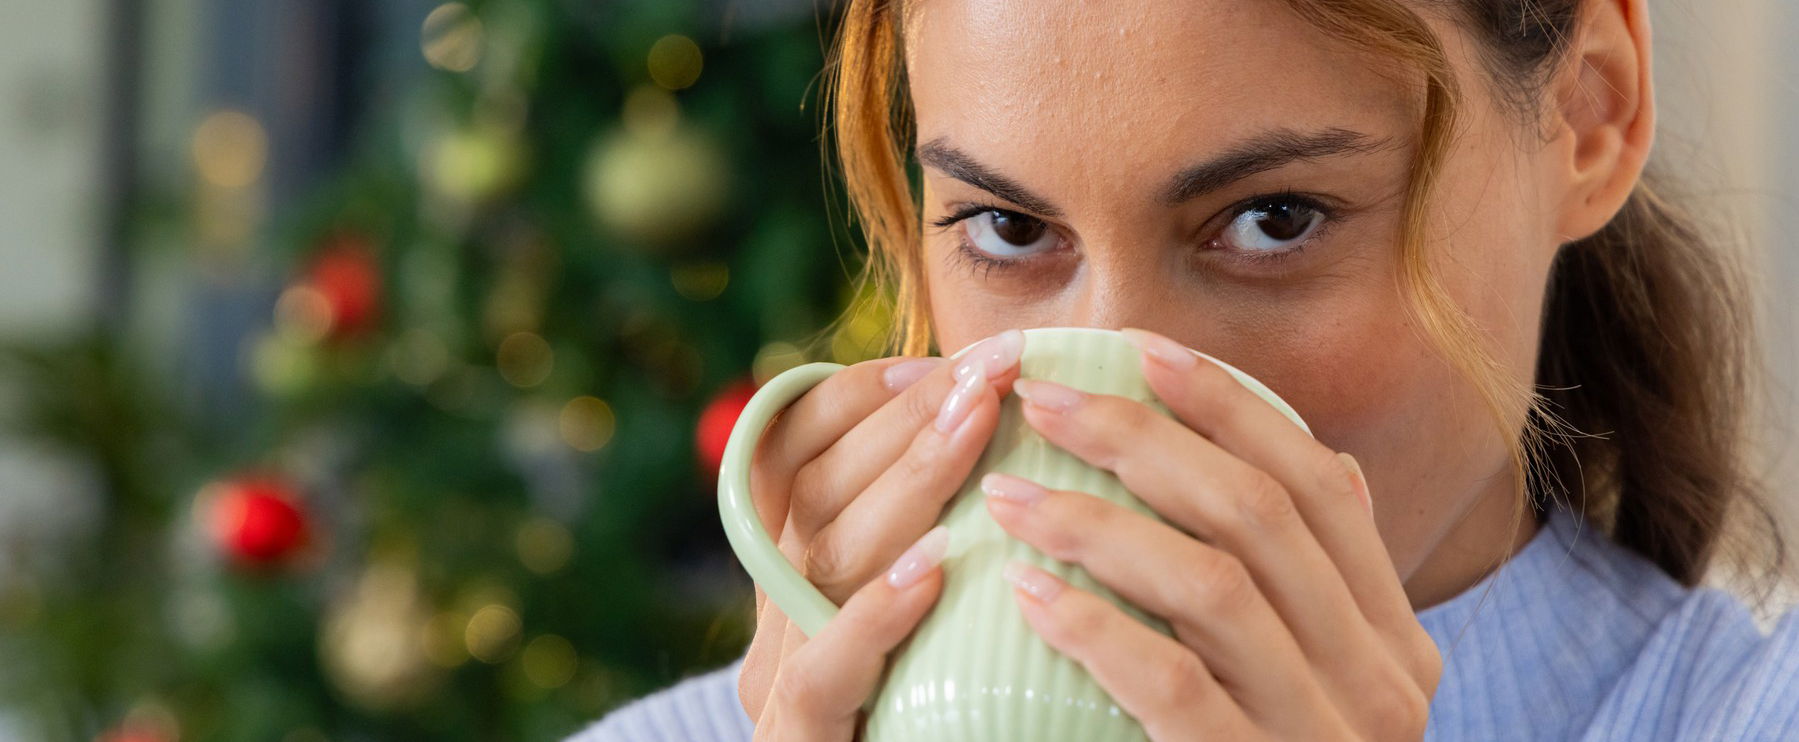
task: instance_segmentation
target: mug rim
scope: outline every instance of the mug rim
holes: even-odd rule
[[[1020,332],[1028,336],[1032,334],[1065,334],[1069,335],[1088,334],[1101,334],[1122,336],[1122,332],[1118,329],[1093,327],[1063,326],[1042,326],[1029,328],[1019,328]],[[946,357],[954,359],[958,357],[988,338],[980,338],[962,347]]]
[[[1188,350],[1225,369],[1239,382],[1275,407],[1309,435],[1314,435],[1309,425],[1286,400],[1259,379],[1216,357],[1195,348],[1181,344]],[[1033,334],[1066,335],[1092,335],[1096,334],[1123,337],[1121,329],[1077,326],[1042,326],[1029,328],[1018,328],[1027,338]],[[979,338],[946,357],[950,359],[958,358],[988,338]]]

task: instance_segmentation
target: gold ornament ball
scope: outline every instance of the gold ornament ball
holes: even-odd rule
[[[635,133],[622,129],[596,141],[585,167],[586,194],[596,217],[604,227],[626,238],[653,246],[667,246],[696,236],[719,216],[729,199],[729,174],[725,157],[711,140],[689,129],[677,127],[665,133]]]

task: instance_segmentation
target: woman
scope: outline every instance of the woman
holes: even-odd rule
[[[1021,395],[1029,422],[1055,444],[1115,473],[1171,526],[1008,476],[985,479],[990,512],[1011,533],[1074,564],[1176,627],[1170,638],[1040,571],[1009,572],[1020,609],[1044,640],[1081,663],[1156,740],[1786,739],[1799,735],[1799,623],[1789,614],[1766,636],[1732,595],[1698,584],[1742,525],[1772,523],[1743,461],[1754,346],[1742,273],[1643,180],[1655,129],[1647,0],[1137,0],[1091,4],[1064,0],[851,0],[834,55],[834,127],[843,175],[876,259],[872,276],[897,291],[901,356],[863,363],[809,392],[770,429],[751,476],[765,522],[843,613],[809,641],[759,598],[757,631],[745,660],[630,705],[583,733],[584,740],[850,740],[885,659],[937,597],[943,534],[929,527],[992,431],[1001,394]],[[1136,403],[1015,379],[1020,327],[1052,325],[1130,328],[1152,385],[1179,419],[1155,418]],[[1179,345],[1206,350],[1268,383],[1314,427],[1314,441]],[[956,369],[928,351],[984,342]],[[920,163],[920,201],[910,192],[903,154]],[[1779,546],[1773,528],[1742,544]]]

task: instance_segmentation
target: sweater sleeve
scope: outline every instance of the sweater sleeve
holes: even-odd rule
[[[743,710],[737,695],[738,672],[742,658],[725,667],[683,680],[673,686],[635,700],[613,711],[569,738],[564,742],[750,742],[754,727]]]

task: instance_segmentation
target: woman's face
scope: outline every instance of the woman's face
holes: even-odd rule
[[[1345,47],[1273,0],[1124,0],[1102,3],[1067,0],[919,0],[906,21],[906,57],[924,180],[924,264],[938,346],[950,351],[1006,328],[1045,326],[1139,327],[1152,329],[1232,363],[1265,382],[1297,409],[1324,445],[1356,455],[1368,473],[1381,531],[1416,607],[1433,604],[1465,588],[1468,574],[1513,547],[1510,454],[1474,388],[1437,357],[1407,313],[1398,289],[1400,212],[1421,111],[1397,77],[1376,69],[1374,59]],[[1498,110],[1461,30],[1447,21],[1432,23],[1455,59],[1464,91],[1463,128],[1448,159],[1426,234],[1433,268],[1452,297],[1485,329],[1513,374],[1529,379],[1534,369],[1543,292],[1558,240],[1547,197],[1558,171],[1517,116]]]

